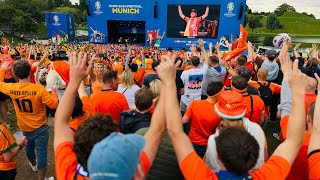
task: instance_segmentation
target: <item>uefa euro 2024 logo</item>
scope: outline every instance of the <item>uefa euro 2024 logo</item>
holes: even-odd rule
[[[61,24],[59,22],[59,16],[55,15],[56,16],[53,16],[54,23],[52,24],[55,26],[60,26]]]
[[[98,15],[104,13],[100,10],[101,8],[101,2],[100,1],[96,1],[95,4],[96,11],[93,12]]]
[[[235,6],[234,2],[229,2],[227,6],[228,13],[225,13],[224,16],[229,17],[233,17],[237,14],[233,13],[233,11],[235,7]]]

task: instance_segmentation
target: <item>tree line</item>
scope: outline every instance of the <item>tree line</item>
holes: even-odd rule
[[[86,22],[86,5],[85,0],[80,0],[80,4],[73,5],[69,0],[2,0],[0,3],[0,10],[1,14],[0,19],[0,28],[2,29],[6,28],[10,30],[10,32],[13,36],[16,33],[22,33],[20,34],[34,32],[36,33],[38,24],[44,24],[45,20],[45,11],[53,12],[70,13],[75,16],[75,21],[76,25],[82,24],[83,26]]]

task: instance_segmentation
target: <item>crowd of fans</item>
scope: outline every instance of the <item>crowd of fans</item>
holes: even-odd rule
[[[290,57],[288,52],[292,44],[286,37],[282,50],[278,53],[272,49],[263,56],[255,53],[252,43],[247,42],[248,55],[242,55],[230,61],[223,60],[219,45],[209,44],[209,49],[205,49],[205,44],[200,38],[198,48],[193,45],[190,53],[185,50],[175,51],[169,48],[165,51],[156,48],[125,45],[87,45],[65,44],[58,46],[46,45],[9,45],[6,41],[1,45],[0,94],[0,111],[2,119],[0,126],[0,179],[15,180],[17,163],[29,164],[33,171],[37,171],[39,180],[47,179],[46,174],[49,132],[48,117],[54,118],[54,148],[55,172],[57,180],[86,179],[143,179],[147,178],[168,179],[320,179],[320,97],[316,94],[320,86],[320,58],[317,45],[313,45],[309,58],[305,59],[298,54],[299,44],[294,49],[294,57]],[[262,127],[269,121],[279,122],[280,132],[275,132],[274,136],[282,142],[272,154],[268,154],[268,144]],[[18,126],[24,136],[15,140],[10,132],[10,124],[8,120],[8,103],[10,99],[14,106]],[[28,162],[16,162],[16,156],[24,146]]]

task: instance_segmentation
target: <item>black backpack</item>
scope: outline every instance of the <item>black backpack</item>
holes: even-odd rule
[[[258,82],[258,84],[261,86],[257,89],[259,90],[261,99],[263,100],[266,107],[271,105],[272,103],[272,96],[273,98],[272,90],[270,88],[271,82],[267,82],[269,83],[265,86],[261,84],[263,83]]]

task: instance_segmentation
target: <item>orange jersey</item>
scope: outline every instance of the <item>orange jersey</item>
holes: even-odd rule
[[[214,134],[216,129],[219,124],[221,120],[221,119],[216,113],[214,110],[214,105],[215,103],[208,102],[207,100],[202,100],[200,101],[193,101],[190,105],[185,114],[185,116],[189,117],[191,120],[191,125],[189,135],[189,139],[190,139],[192,143],[202,146],[207,146],[208,140],[210,135]]]
[[[78,162],[77,161],[76,155],[73,150],[73,143],[71,142],[65,142],[61,144],[60,144],[55,151],[55,166],[56,178],[59,180],[65,180],[70,179],[68,180],[74,179],[80,180],[84,180],[86,179],[82,176],[77,175],[77,176],[75,179],[77,169]]]
[[[218,176],[216,175],[214,171],[212,171],[196,153],[194,150],[192,153],[191,153],[181,162],[180,167],[181,171],[186,179],[189,180],[199,180],[197,179],[206,180],[218,180]],[[258,169],[250,173],[250,176],[251,174],[253,180],[280,179],[285,179],[288,174],[290,170],[290,163],[281,157],[277,156],[272,156],[265,164]]]
[[[320,178],[320,153],[318,153],[320,152],[316,153],[310,156],[308,161],[309,175],[309,180],[319,180]]]
[[[5,162],[3,154],[9,152],[14,148],[17,146],[17,145],[14,139],[8,130],[4,125],[0,124],[0,171],[7,171],[9,170],[16,169],[16,158],[14,158],[10,161],[9,162]]]
[[[11,98],[14,105],[15,110],[17,118],[17,124],[19,128],[23,131],[28,132],[34,131],[42,126],[47,124],[46,109],[46,105],[52,109],[56,109],[58,104],[58,98],[56,93],[49,94],[45,89],[45,88],[38,84],[28,83],[30,84],[10,83],[4,83],[3,78],[5,71],[4,69],[0,69],[0,91],[7,95]]]
[[[251,104],[251,100],[250,96],[244,96],[243,99],[243,103],[246,108],[246,112],[245,117],[249,119],[249,120],[256,123],[259,123],[261,116],[262,112],[265,111],[265,106],[263,101],[259,96],[255,95],[251,95],[252,99],[252,106]],[[250,118],[250,116],[252,113],[251,119],[248,118]]]
[[[185,18],[186,23],[187,21],[187,25],[186,27],[184,36],[192,37],[196,37],[198,36],[198,32],[199,24],[202,19],[201,17],[192,18],[186,17]]]
[[[305,133],[303,143],[295,160],[293,164],[290,172],[288,176],[287,180],[301,180],[308,179],[308,148],[311,136],[311,133]],[[281,132],[281,136],[284,141],[286,139],[288,124],[289,120],[289,116],[286,116],[282,118],[280,122]]]
[[[95,109],[97,113],[108,114],[109,114],[113,117],[114,121],[118,124],[120,117],[120,113],[126,110],[130,109],[127,101],[124,95],[120,93],[110,90],[108,91],[102,91],[91,95],[90,99],[94,105]]]
[[[79,126],[89,118],[93,116],[95,114],[95,110],[93,105],[88,96],[85,96],[81,98],[81,100],[83,104],[83,109],[84,115],[81,116],[71,120],[69,123],[70,128],[73,130],[75,136],[75,132],[77,131]]]
[[[146,72],[144,68],[139,68],[138,72],[133,72],[134,80],[135,78],[135,84],[140,86],[141,87],[142,87],[143,79],[144,76]]]
[[[113,66],[113,70],[117,72],[118,76],[121,76],[124,68],[122,64],[118,63],[117,63]]]
[[[13,78],[12,69],[15,62],[15,60],[14,60],[8,55],[4,55],[0,54],[0,65],[5,62],[9,62],[9,66],[7,71],[6,72],[4,77],[5,79],[9,79]]]
[[[97,80],[93,82],[92,85],[92,91],[93,93],[97,93],[101,91],[103,87],[103,83],[98,81],[99,80]]]

